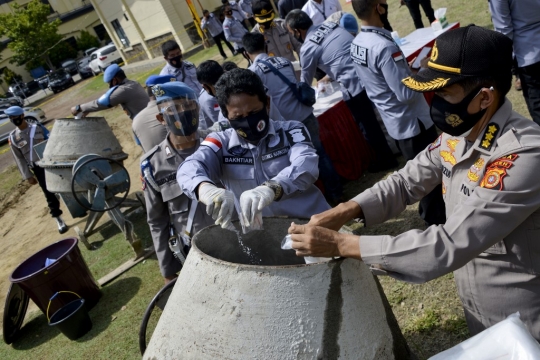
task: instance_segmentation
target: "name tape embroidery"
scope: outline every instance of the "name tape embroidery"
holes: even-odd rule
[[[229,164],[248,165],[253,165],[254,161],[253,157],[243,157],[227,156],[223,156],[223,163],[225,164]]]

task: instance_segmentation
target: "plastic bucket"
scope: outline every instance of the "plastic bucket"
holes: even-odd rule
[[[52,317],[48,318],[48,310],[47,315],[49,322],[49,326],[57,326],[63,334],[71,340],[75,340],[86,334],[92,327],[92,323],[85,305],[85,300],[76,294],[68,291],[60,291],[53,296],[50,300],[50,302],[60,293],[71,293],[78,296],[79,298],[68,303],[55,312]]]
[[[86,306],[89,310],[96,304],[101,296],[101,292],[88,267],[77,245],[79,241],[75,238],[66,238],[44,248],[28,258],[17,267],[10,276],[10,282],[18,284],[40,309],[44,313],[46,313],[50,298],[60,290],[68,290],[76,293],[85,299]],[[61,297],[51,305],[50,312],[54,313],[73,299]],[[44,266],[47,258],[57,260],[48,266]]]

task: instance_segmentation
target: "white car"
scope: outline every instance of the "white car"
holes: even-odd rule
[[[6,141],[9,136],[10,132],[15,129],[15,125],[12,124],[8,116],[3,112],[10,106],[5,106],[1,105],[0,108],[0,142]],[[45,122],[47,119],[45,114],[43,110],[39,108],[23,107],[25,118],[29,123]]]
[[[94,74],[94,75],[103,71],[110,65],[114,63],[119,63],[123,61],[115,45],[108,45],[97,50],[90,55],[90,61],[89,66]]]

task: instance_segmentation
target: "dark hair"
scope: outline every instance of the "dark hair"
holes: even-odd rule
[[[168,40],[162,44],[161,49],[164,57],[167,57],[169,52],[180,48],[177,42],[173,40]]]
[[[257,33],[247,32],[242,38],[242,44],[245,50],[250,54],[252,54],[265,51],[265,40],[264,35],[258,32]]]
[[[229,1],[227,0],[223,0],[221,1],[223,5],[225,5],[229,3]]]
[[[374,6],[375,8],[379,2],[379,0],[352,0],[352,6],[356,14],[360,19],[364,19],[368,18],[371,14],[373,10]]]
[[[121,69],[119,69],[116,73],[113,78],[119,78],[117,79],[122,80],[126,79],[126,77],[125,72]]]
[[[205,9],[204,8],[202,13],[205,14],[205,13],[209,13],[209,11]]]
[[[221,14],[225,15],[226,9],[230,9],[232,10],[231,6],[229,5],[231,4],[225,4],[222,6],[221,13]]]
[[[227,61],[222,64],[222,69],[223,67],[224,72],[227,72],[238,68],[237,64],[231,61]]]
[[[500,107],[503,103],[505,97],[511,88],[512,82],[512,76],[511,69],[506,69],[508,70],[493,76],[475,76],[467,77],[457,83],[463,88],[465,93],[468,94],[476,89],[480,87],[486,87],[488,88],[492,86],[498,91],[499,95],[498,101]]]
[[[273,8],[269,0],[254,0],[252,4],[252,10],[253,14],[259,14],[261,13],[263,9],[266,9],[268,11],[272,10],[273,12]]]
[[[209,85],[215,85],[219,78],[223,75],[224,71],[220,64],[213,60],[208,60],[203,62],[197,67],[196,72],[198,82],[202,84]]]
[[[292,29],[303,30],[308,30],[313,24],[313,22],[307,13],[299,9],[294,9],[289,12],[285,19],[285,22],[288,27]]]
[[[267,103],[267,97],[264,85],[258,75],[247,69],[238,68],[225,73],[215,85],[216,91],[216,97],[219,105],[224,116],[228,118],[228,112],[226,106],[229,102],[230,96],[241,94],[245,94],[253,96],[256,95],[261,102],[266,105]]]

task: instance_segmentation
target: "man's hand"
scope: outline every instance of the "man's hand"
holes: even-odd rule
[[[202,183],[199,187],[198,193],[199,195],[199,201],[206,205],[207,205],[206,210],[208,215],[211,215],[214,220],[216,225],[221,225],[222,228],[229,229],[232,227],[231,219],[234,209],[234,194],[226,189],[219,188],[212,184],[208,183]]]
[[[80,112],[78,111],[76,106],[72,106],[74,107],[71,107],[71,112],[73,116],[75,116]]]
[[[361,208],[356,202],[352,201],[347,201],[349,202],[342,203],[335,207],[322,213],[311,216],[311,218],[308,225],[318,226],[337,231],[345,224],[349,221],[355,218],[363,217],[363,213]]]
[[[344,234],[318,226],[306,225],[299,225],[292,223],[288,231],[291,235],[292,243],[292,248],[296,250],[296,256],[302,256],[325,257],[347,257],[361,259],[360,255],[359,242],[358,236],[348,234]]]
[[[28,178],[27,180],[30,185],[34,185],[38,184],[38,182],[36,178],[34,177],[30,177],[32,178]]]
[[[270,187],[264,186],[259,186],[253,189],[245,191],[241,194],[240,201],[241,214],[244,226],[251,226],[257,214],[262,211],[263,208],[269,205],[273,202],[275,195],[274,191]]]

